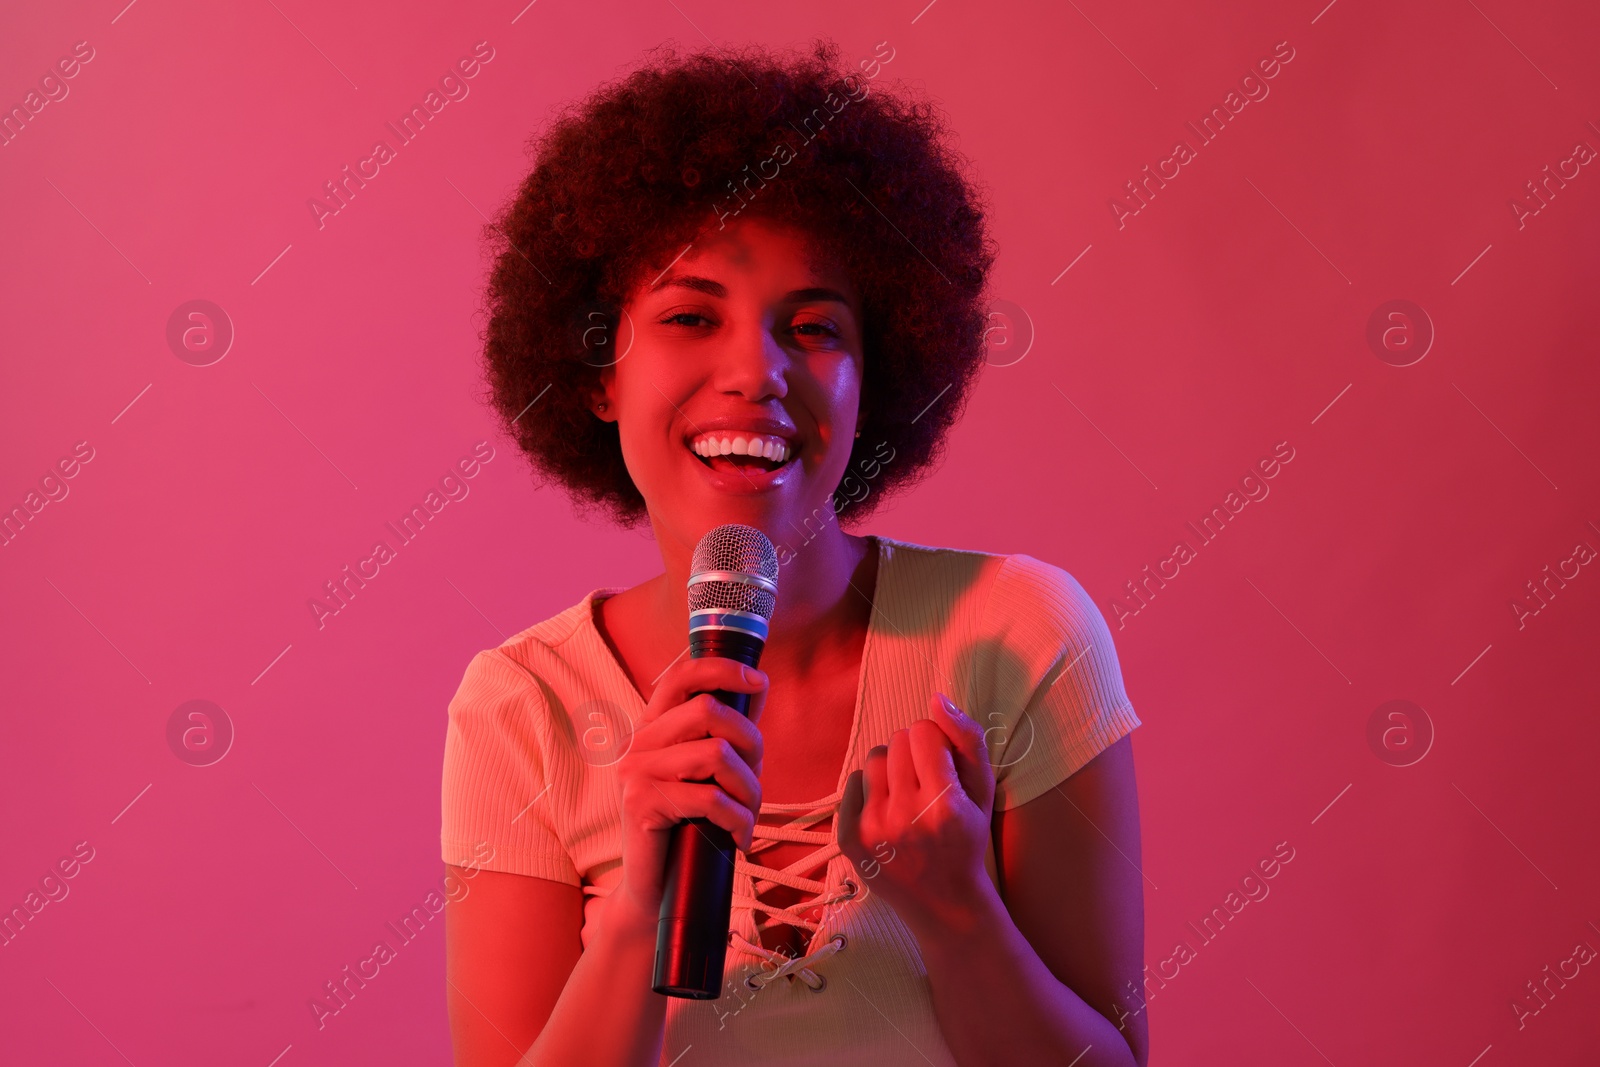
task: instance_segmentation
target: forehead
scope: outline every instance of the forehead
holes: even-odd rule
[[[702,282],[713,279],[723,289],[744,285],[770,286],[776,288],[829,287],[855,298],[846,270],[826,255],[819,244],[796,228],[752,220],[702,234],[660,273],[644,282],[640,290],[645,294],[674,286],[713,291]]]

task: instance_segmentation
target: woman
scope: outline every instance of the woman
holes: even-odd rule
[[[474,658],[449,709],[443,795],[443,856],[466,887],[448,909],[448,998],[458,1064],[812,1064],[1145,1064],[1147,1035],[1141,992],[1143,924],[1137,805],[1129,733],[1139,722],[1125,695],[1111,635],[1092,602],[1068,573],[1025,556],[930,548],[842,530],[929,467],[983,360],[985,280],[993,258],[979,198],[929,106],[870,84],[894,54],[884,46],[845,74],[831,45],[797,58],[752,49],[655,60],[563,114],[534,145],[536,165],[497,225],[486,352],[493,404],[539,474],[622,523],[648,522],[661,551],[663,574],[627,590],[607,588]],[[666,846],[672,825],[696,815],[729,829],[740,849],[723,995],[714,1001],[667,998],[650,991]],[[757,526],[779,547],[779,594],[761,670],[686,655],[689,557],[701,536],[723,522]],[[716,689],[753,694],[748,719],[703,694]]]

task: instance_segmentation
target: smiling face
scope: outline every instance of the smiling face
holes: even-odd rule
[[[706,531],[728,521],[756,526],[776,542],[793,539],[807,518],[830,513],[829,499],[846,471],[858,420],[863,364],[859,299],[842,270],[815,262],[802,233],[751,218],[702,238],[658,277],[641,283],[623,305],[634,336],[625,356],[603,373],[603,418],[617,422],[625,465],[646,503],[658,541],[691,548]]]

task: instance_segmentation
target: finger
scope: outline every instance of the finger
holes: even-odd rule
[[[920,793],[918,778],[912,757],[910,745],[909,730],[899,729],[891,737],[888,749],[888,780],[891,799],[895,804],[909,804],[914,802]]]
[[[644,719],[648,721],[683,703],[692,695],[718,690],[754,694],[763,691],[767,685],[767,676],[762,672],[725,657],[707,657],[698,659],[679,659],[663,673],[649,699]]]
[[[764,749],[763,737],[758,727],[736,711],[709,694],[699,694],[663,714],[635,734],[634,745],[643,749],[666,748],[673,745],[706,737],[720,737],[726,739],[752,767],[760,767]]]
[[[715,783],[751,810],[759,810],[761,803],[761,788],[755,772],[725,738],[703,738],[645,753],[641,756],[641,767],[648,776],[656,779]]]
[[[924,805],[948,788],[960,784],[954,761],[953,746],[944,732],[933,721],[924,719],[913,723],[908,730],[908,743],[920,786],[919,795]]]
[[[869,750],[863,769],[864,790],[863,807],[882,803],[887,801],[890,792],[887,765],[888,746],[878,745]]]
[[[970,797],[982,808],[992,801],[994,789],[993,767],[990,763],[983,727],[959,708],[943,693],[936,693],[930,698],[931,720],[939,726],[951,743],[953,763],[960,782]]]
[[[762,682],[761,687],[751,695],[748,705],[748,710],[745,716],[752,723],[759,724],[766,702],[769,691],[766,676],[754,668],[745,668],[753,673],[761,676]]]
[[[859,769],[851,772],[847,779],[836,818],[836,839],[842,852],[854,861],[854,854],[860,850],[860,820],[864,805],[864,773]]]
[[[651,780],[647,783],[652,787],[651,815],[646,817],[646,829],[669,829],[678,822],[692,818],[703,817],[730,833],[741,850],[748,852],[753,843],[754,814],[715,785],[686,782]]]

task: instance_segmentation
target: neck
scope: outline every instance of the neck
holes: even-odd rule
[[[873,594],[874,544],[866,538],[846,533],[833,521],[793,553],[781,553],[775,614],[771,621],[774,638],[782,634],[784,647],[803,648],[808,642],[838,631],[846,620],[868,617]],[[668,628],[686,629],[688,615],[686,589],[694,546],[659,537],[665,571],[647,584],[652,615]]]

